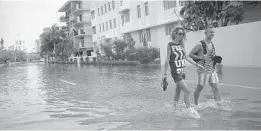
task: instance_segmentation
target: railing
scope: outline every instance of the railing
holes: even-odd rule
[[[64,26],[63,25],[62,30],[70,30],[70,28],[66,26]]]
[[[90,29],[79,29],[78,32],[79,35],[90,34],[92,34],[92,30]]]
[[[92,30],[90,29],[79,29],[78,31],[74,30],[73,29],[74,35],[74,36],[85,35],[92,35]]]
[[[87,23],[91,22],[91,18],[87,17],[80,16],[76,18],[71,21],[73,26],[74,24],[83,22],[84,24],[86,22]],[[87,18],[89,19],[86,19]]]
[[[69,17],[67,16],[61,16],[60,19],[61,22],[65,21],[64,22],[69,20]]]

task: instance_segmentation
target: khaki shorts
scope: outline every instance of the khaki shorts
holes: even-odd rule
[[[208,73],[202,72],[203,73],[198,73],[198,77],[197,84],[203,86],[207,85],[209,83],[219,83],[219,79],[217,74],[216,71],[212,73]]]

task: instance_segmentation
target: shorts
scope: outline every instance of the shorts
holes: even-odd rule
[[[185,73],[179,74],[175,73],[171,73],[171,74],[173,78],[175,83],[177,83],[177,82],[185,79],[186,78],[186,74]]]
[[[198,73],[198,77],[197,84],[203,86],[207,85],[209,83],[214,83],[212,84],[219,83],[219,79],[217,74],[216,71],[212,73],[201,72],[203,73]]]

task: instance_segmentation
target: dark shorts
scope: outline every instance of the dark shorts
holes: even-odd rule
[[[177,82],[185,79],[186,78],[186,74],[182,73],[184,74],[171,73],[171,74],[173,78],[175,83],[177,83]]]

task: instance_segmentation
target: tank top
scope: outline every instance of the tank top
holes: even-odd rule
[[[168,42],[170,43],[168,44],[171,50],[170,60],[169,61],[170,67],[172,71],[170,72],[177,74],[183,74],[185,73],[184,69],[186,65],[185,63],[186,59],[186,54],[184,46],[180,44],[176,44],[172,42]]]
[[[212,49],[210,49],[207,45],[206,47],[207,53],[205,55],[207,56],[207,60],[201,60],[197,63],[205,67],[206,70],[202,69],[203,68],[199,68],[196,70],[200,73],[205,72],[209,73],[213,73],[215,70],[213,66],[213,62],[215,61],[212,60],[213,56],[215,56],[214,46],[212,42],[211,45],[212,45]]]

